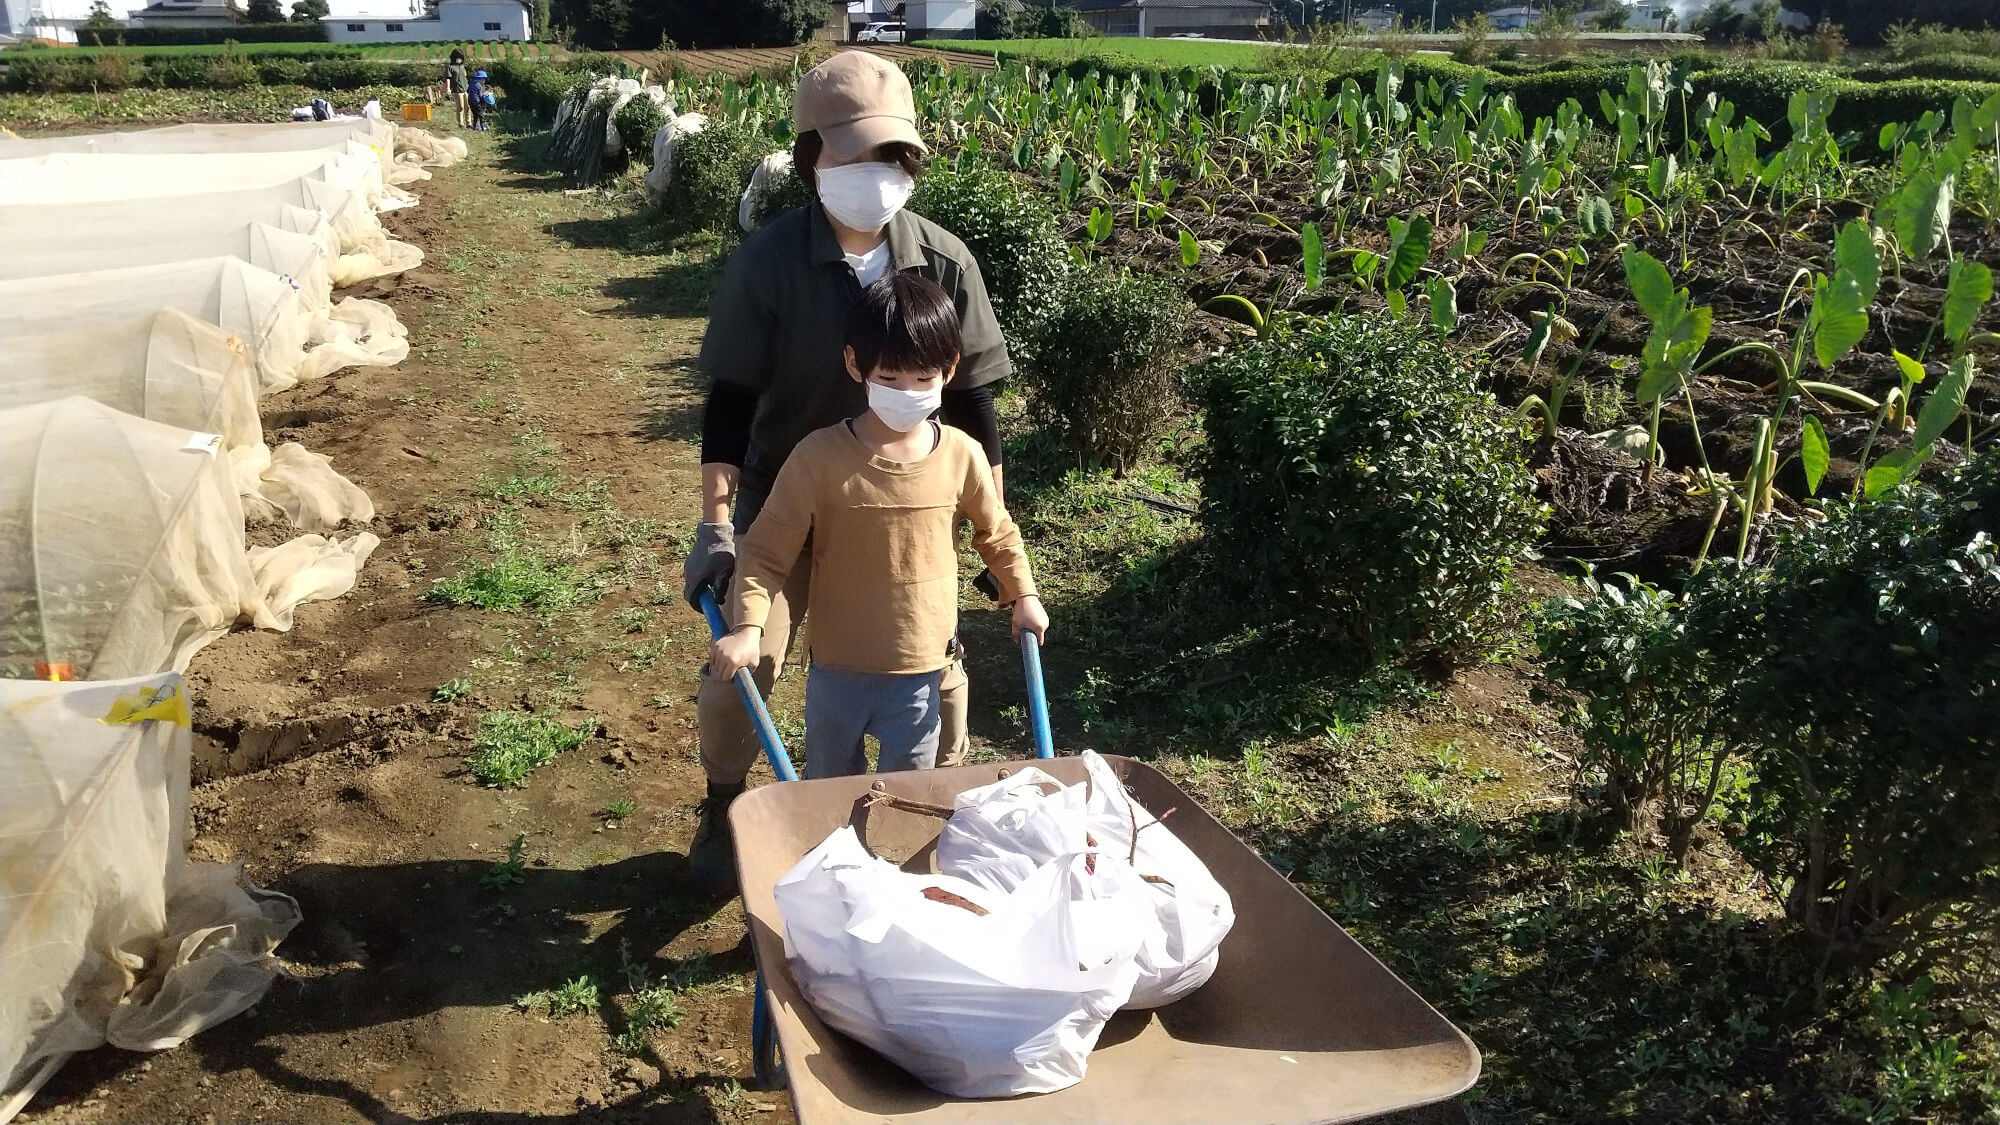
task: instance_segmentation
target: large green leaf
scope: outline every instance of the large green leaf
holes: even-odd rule
[[[1601,196],[1591,196],[1580,200],[1578,207],[1578,223],[1584,234],[1593,238],[1608,237],[1615,232],[1615,220],[1609,201]]]
[[[1455,330],[1459,317],[1455,286],[1445,277],[1433,277],[1427,285],[1431,318],[1434,326],[1441,335],[1448,335]]]
[[[1835,256],[1838,276],[1845,276],[1854,280],[1864,304],[1872,302],[1877,294],[1880,278],[1880,261],[1869,225],[1865,221],[1855,220],[1843,226],[1836,237]]]
[[[1926,397],[1918,416],[1913,442],[1916,447],[1927,450],[1960,415],[1974,375],[1972,357],[1966,354],[1953,362],[1944,377]]]
[[[1948,229],[1955,187],[1955,171],[1941,172],[1934,167],[1919,171],[1897,195],[1895,226],[1898,239],[1905,253],[1916,259],[1927,258],[1942,242]]]
[[[1985,99],[1973,114],[1971,124],[1973,129],[1983,135],[1993,132],[1996,128],[2000,128],[2000,91]]]
[[[1816,493],[1830,463],[1830,447],[1823,427],[1816,415],[1806,415],[1801,436],[1801,460],[1809,496]]]
[[[1113,230],[1114,218],[1112,213],[1101,208],[1093,207],[1087,221],[1086,232],[1093,243],[1102,242],[1109,237]]]
[[[1951,265],[1943,311],[1943,326],[1946,337],[1954,343],[1962,342],[1971,331],[1982,308],[1994,297],[1994,281],[1991,269],[1982,263],[1960,256]]]
[[[1179,235],[1179,240],[1182,260],[1185,267],[1194,267],[1199,261],[1201,252],[1199,243],[1190,231],[1183,229]]]
[[[1913,449],[1899,449],[1886,454],[1869,467],[1864,478],[1864,494],[1868,499],[1873,500],[1900,482],[1929,458],[1929,450],[1920,452]]]
[[[1821,277],[1811,315],[1813,353],[1822,367],[1829,368],[1863,339],[1868,331],[1867,303],[1854,279],[1843,272],[1831,280]]]
[[[1316,223],[1308,222],[1302,227],[1303,270],[1305,285],[1309,291],[1316,291],[1324,281],[1325,252],[1322,234]]]
[[[1385,279],[1385,289],[1399,290],[1415,278],[1431,252],[1434,229],[1432,219],[1418,214],[1406,222],[1390,219],[1392,234],[1388,269]]]
[[[1656,325],[1671,318],[1678,306],[1671,276],[1662,263],[1644,251],[1628,246],[1623,256],[1626,271],[1635,299],[1648,319]]]
[[[1537,365],[1550,339],[1555,318],[1552,313],[1545,311],[1538,314],[1538,318],[1531,331],[1523,352],[1524,361],[1532,368]]]
[[[1898,350],[1893,350],[1893,357],[1905,382],[1914,385],[1922,382],[1925,376],[1925,369],[1921,363]]]

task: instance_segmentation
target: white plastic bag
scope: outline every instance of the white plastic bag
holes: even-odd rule
[[[1132,799],[1104,759],[1090,750],[1082,754],[1089,784],[1047,792],[1054,779],[1032,767],[994,784],[967,791],[956,798],[954,814],[941,832],[936,852],[938,869],[994,890],[1009,890],[1039,865],[1069,851],[1090,847],[1131,867],[1141,878],[1157,924],[1147,927],[1137,960],[1141,971],[1127,1008],[1153,1008],[1197,990],[1213,974],[1222,941],[1235,921],[1231,899],[1198,858],[1159,819]],[[1117,865],[1097,864],[1101,878],[1118,878]]]
[[[994,1098],[1059,1090],[1079,1082],[1104,1023],[1128,1000],[1137,972],[1133,955],[1151,919],[1149,905],[1135,885],[1116,886],[1085,876],[1088,855],[1072,855],[1044,865],[1012,892],[1004,895],[950,876],[907,873],[868,853],[850,827],[842,827],[799,862],[775,887],[790,969],[813,1008],[826,1023],[879,1051],[933,1089],[958,1098]]]

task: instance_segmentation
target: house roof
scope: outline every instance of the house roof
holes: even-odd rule
[[[136,14],[144,16],[173,15],[194,15],[224,17],[233,17],[242,14],[233,4],[216,0],[155,0],[144,8],[136,10]]]
[[[1127,9],[1211,9],[1234,13],[1267,15],[1270,11],[1268,0],[1064,0],[1064,6],[1079,11],[1113,11]]]

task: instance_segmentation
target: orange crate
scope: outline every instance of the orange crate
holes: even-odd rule
[[[404,103],[401,107],[402,119],[412,121],[427,121],[432,119],[432,105],[428,103]]]

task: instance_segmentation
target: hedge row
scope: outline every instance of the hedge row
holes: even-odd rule
[[[538,121],[550,121],[567,92],[580,83],[586,84],[600,77],[626,74],[631,68],[614,57],[595,53],[580,53],[553,60],[501,59],[484,64],[494,83],[505,95],[508,108],[526,112]]]
[[[2000,81],[1973,81],[1904,76],[1874,82],[1846,76],[1833,68],[1807,63],[1762,62],[1694,71],[1694,100],[1713,92],[1735,104],[1738,118],[1752,117],[1769,129],[1778,145],[1789,139],[1788,104],[1794,91],[1830,88],[1838,97],[1829,125],[1835,136],[1854,133],[1871,140],[1885,124],[1913,121],[1927,111],[1946,112],[1961,95],[1977,105],[2000,90]],[[1508,75],[1438,57],[1416,56],[1404,61],[1406,92],[1434,78],[1441,84],[1467,80],[1484,71],[1488,93],[1510,93],[1526,118],[1553,117],[1567,100],[1576,99],[1593,118],[1597,116],[1600,90],[1621,96],[1626,88],[1630,65],[1573,65],[1525,75]],[[1166,83],[1196,83],[1214,95],[1248,83],[1281,80],[1273,75],[1209,69],[1107,66],[1086,59],[1056,68],[1080,79],[1092,72],[1145,78],[1157,75]],[[1365,90],[1372,90],[1378,64],[1373,60],[1328,75],[1329,94],[1351,77]],[[1976,59],[1970,64],[1943,63],[1937,71],[1971,72],[1989,60]],[[1901,65],[1914,72],[1921,63],[1940,63],[1942,56]],[[1906,71],[1884,69],[1885,76]]]
[[[0,79],[0,91],[33,93],[106,91],[138,87],[182,89],[233,88],[256,85],[301,86],[330,90],[351,90],[373,85],[408,86],[442,79],[441,65],[369,60],[345,55],[311,58],[289,55],[198,54],[141,56],[118,54],[71,56],[49,52],[25,52],[9,58]]]
[[[330,41],[323,23],[314,22],[309,24],[278,23],[260,24],[241,24],[228,27],[149,28],[143,27],[122,27],[109,33],[113,41],[102,45],[153,46],[218,45],[231,41],[242,43],[262,42],[307,43],[322,43]]]

